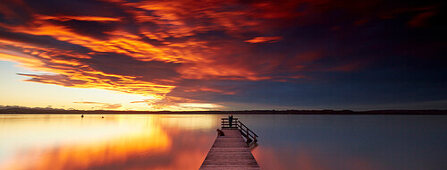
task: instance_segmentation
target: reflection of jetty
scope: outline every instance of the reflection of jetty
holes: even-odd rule
[[[256,146],[257,139],[257,135],[236,118],[234,118],[231,125],[228,118],[222,118],[221,123],[222,129],[218,131],[218,135],[212,147],[204,160],[200,169],[260,169],[257,163],[250,150],[250,147]]]

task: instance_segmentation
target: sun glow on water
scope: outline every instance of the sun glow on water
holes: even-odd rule
[[[215,116],[203,115],[190,116],[180,115],[171,115],[167,116],[159,115],[86,115],[83,119],[78,115],[1,115],[0,120],[0,139],[10,139],[0,141],[0,169],[49,169],[86,169],[98,166],[106,166],[116,164],[125,164],[130,161],[145,158],[148,165],[136,163],[141,168],[151,165],[150,159],[180,159],[178,163],[189,160],[193,162],[192,166],[198,166],[202,158],[206,154],[207,145],[211,144],[213,136],[201,136],[193,131],[198,129],[208,131],[218,125]],[[179,148],[179,143],[173,143],[178,138],[185,140],[195,140],[206,147],[194,148]],[[185,151],[192,155],[188,158],[181,158]],[[163,166],[177,166],[176,162]],[[183,133],[190,134],[183,137]]]

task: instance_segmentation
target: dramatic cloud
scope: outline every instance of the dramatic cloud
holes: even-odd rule
[[[346,103],[365,100],[369,94],[353,97],[351,92],[360,91],[372,85],[364,85],[369,81],[384,81],[382,88],[386,90],[402,86],[400,82],[409,82],[408,90],[399,95],[410,97],[416,95],[407,91],[424,88],[434,81],[445,83],[445,79],[435,80],[437,75],[445,74],[445,31],[443,2],[431,1],[412,3],[401,1],[386,2],[376,0],[365,2],[347,0],[337,1],[330,0],[302,1],[253,1],[219,0],[204,1],[190,0],[166,1],[128,1],[124,0],[54,1],[8,0],[0,4],[0,59],[17,62],[22,66],[45,74],[17,73],[30,78],[26,81],[81,88],[96,88],[149,96],[151,100],[139,101],[149,105],[151,109],[195,108],[202,109],[232,108],[224,105],[231,102],[252,103],[262,105],[282,103],[294,106],[333,102],[349,98]],[[427,94],[414,100],[432,100],[445,99],[445,96],[431,97]],[[310,97],[320,98],[322,102],[300,103]],[[339,92],[335,86],[328,87],[324,84],[336,84],[346,92]],[[399,75],[415,73],[415,78],[398,77]],[[428,77],[421,74],[429,67]],[[434,90],[444,92],[445,88]]]

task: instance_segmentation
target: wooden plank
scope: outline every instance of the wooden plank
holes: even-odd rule
[[[260,168],[252,154],[249,148],[242,137],[240,131],[237,129],[223,129],[225,136],[217,136],[216,140],[211,148],[202,164],[200,169],[204,170],[211,169],[223,169],[236,170],[240,169],[259,170]]]

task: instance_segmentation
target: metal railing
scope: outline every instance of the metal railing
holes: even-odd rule
[[[238,118],[233,118],[232,122],[230,125],[229,118],[222,118],[221,121],[221,127],[224,128],[238,128]]]
[[[253,143],[251,142],[256,143],[258,135],[257,135],[237,118],[233,118],[233,119],[230,125],[229,118],[221,118],[221,125],[222,129],[239,129],[239,130],[244,137],[245,137],[248,144]]]

